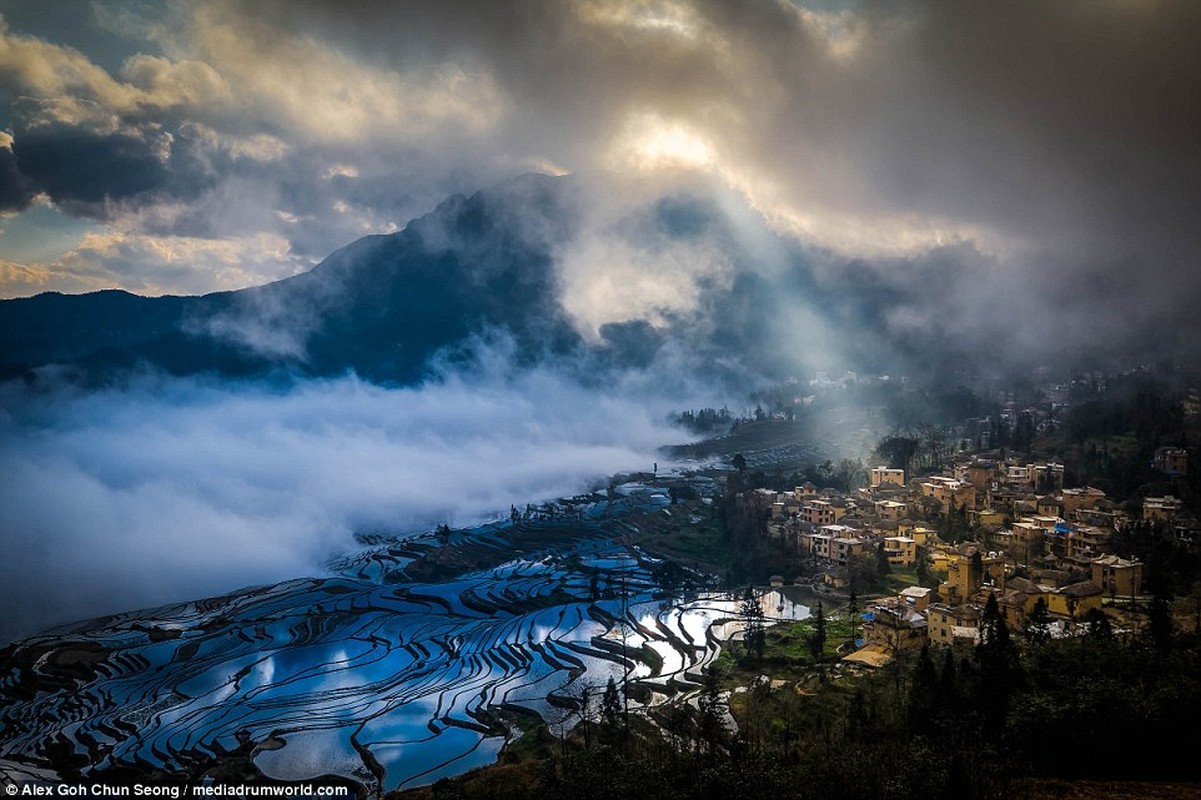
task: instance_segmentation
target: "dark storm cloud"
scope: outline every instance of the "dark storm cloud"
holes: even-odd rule
[[[713,135],[726,159],[790,179],[783,200],[811,194],[813,203],[847,213],[916,213],[1058,242],[1082,232],[1111,241],[1139,229],[1180,231],[1175,221],[1195,203],[1198,55],[1193,45],[1201,13],[1192,3],[1136,3],[856,4],[850,12],[814,14],[780,3],[729,4],[513,3],[509,4],[369,3],[232,3],[212,4],[196,16],[190,38],[176,44],[225,75],[281,57],[270,43],[253,53],[228,40],[231,27],[271,33],[281,49],[294,40],[319,45],[417,84],[449,65],[492,74],[513,108],[481,143],[485,157],[460,151],[468,170],[486,174],[488,156],[560,159],[575,169],[596,165],[599,150],[620,131],[623,117],[641,107],[667,118],[679,117]],[[450,159],[434,142],[408,140],[410,158]],[[242,120],[261,130],[279,130],[280,120],[266,107]],[[368,205],[382,199],[374,192],[358,198]],[[320,121],[318,93],[310,112]]]
[[[1172,231],[1183,213],[1197,208],[1201,170],[1201,56],[1195,40],[1201,29],[1201,8],[1194,3],[1074,3],[1050,5],[1030,3],[979,6],[968,13],[949,12],[950,6],[934,6],[925,14],[923,39],[928,65],[917,77],[936,88],[944,112],[929,117],[952,122],[957,107],[962,118],[979,121],[969,126],[950,125],[953,151],[975,153],[976,175],[954,177],[960,183],[1000,184],[1005,193],[984,211],[1014,217],[1016,224],[1053,234],[1056,228],[1074,229],[1080,226],[1109,245],[1133,234],[1159,236]],[[1196,225],[1175,232],[1196,238]],[[952,166],[941,160],[942,171],[954,174]]]
[[[125,134],[99,135],[76,128],[58,127],[27,131],[18,129],[14,144],[14,152],[22,173],[55,200],[91,216],[106,217],[104,207],[106,200],[118,202],[129,197],[161,190],[167,182],[168,173],[164,165],[142,138]]]
[[[1132,356],[1195,351],[1198,317],[1180,297],[1201,292],[1201,274],[1196,260],[1201,230],[1194,222],[1201,202],[1201,56],[1194,43],[1201,28],[1201,7],[1191,3],[923,4],[862,4],[840,33],[855,52],[840,63],[807,63],[796,28],[777,12],[751,17],[714,4],[725,25],[760,45],[768,62],[785,65],[789,53],[801,52],[797,69],[781,69],[772,80],[784,87],[774,123],[758,127],[750,151],[777,154],[777,165],[795,188],[782,192],[783,205],[815,206],[885,223],[899,214],[916,230],[930,219],[970,247],[913,249],[901,260],[864,253],[857,263],[876,272],[879,286],[921,286],[921,291],[892,290],[881,316],[912,332],[921,328],[957,344],[993,342],[996,354],[1055,359],[1092,349]],[[849,276],[836,258],[828,280],[835,285]],[[866,238],[887,241],[890,227],[867,229]],[[865,288],[850,282],[845,303]]]
[[[1176,317],[1175,301],[1157,288],[1168,282],[1195,288],[1198,237],[1201,58],[1194,42],[1201,31],[1201,8],[1192,3],[855,4],[846,12],[812,12],[784,4],[544,4],[533,2],[470,9],[423,3],[339,5],[337,12],[323,3],[259,5],[255,12],[290,30],[323,31],[339,46],[405,67],[442,56],[489,68],[521,113],[505,120],[492,143],[510,149],[517,138],[571,167],[601,163],[629,114],[648,109],[664,120],[679,119],[712,142],[718,166],[770,214],[782,210],[811,220],[799,233],[853,258],[899,250],[911,256],[960,238],[977,243],[1007,277],[995,289],[1032,297],[1040,315],[1086,295],[1108,307],[1104,283],[1129,270],[1138,271],[1139,302]]]
[[[0,214],[24,210],[29,206],[37,193],[33,184],[21,171],[17,164],[11,146],[6,146],[6,137],[0,133]]]
[[[268,233],[286,239],[296,269],[363,233],[394,230],[454,192],[468,193],[523,170],[610,171],[618,176],[596,203],[596,221],[562,257],[564,303],[589,336],[605,324],[650,321],[695,302],[702,281],[727,286],[731,272],[700,242],[676,261],[613,242],[606,233],[625,197],[630,210],[677,191],[680,175],[690,172],[731,188],[780,231],[832,256],[815,260],[821,269],[878,268],[884,286],[898,269],[920,283],[922,263],[961,254],[961,275],[946,281],[943,308],[904,291],[889,295],[906,306],[884,312],[954,337],[1006,329],[1021,314],[1022,347],[1055,337],[1091,341],[1096,316],[1120,316],[1122,335],[1149,319],[1191,325],[1179,297],[1198,290],[1198,90],[1201,8],[1190,2],[853,3],[842,9],[775,2],[519,2],[507,4],[256,2],[230,0],[133,16],[106,15],[108,29],[146,38],[143,51],[104,71],[84,57],[11,33],[8,75],[23,95],[58,104],[55,117],[101,155],[75,186],[45,165],[40,170],[53,195],[95,197],[104,172],[112,172],[111,211],[140,233],[219,238]],[[53,70],[22,69],[36,56]],[[101,170],[105,159],[130,166],[129,170]]]
[[[1152,233],[1197,203],[1198,135],[1201,131],[1201,56],[1194,44],[1201,27],[1201,8],[1192,3],[1020,3],[866,4],[831,34],[833,48],[841,36],[850,52],[838,63],[828,47],[814,47],[813,34],[779,8],[751,14],[719,2],[707,7],[718,25],[746,47],[758,46],[766,63],[781,68],[769,79],[782,88],[776,117],[760,127],[756,144],[789,147],[782,133],[799,134],[791,152],[820,151],[839,158],[826,181],[849,184],[856,202],[977,221],[1051,238],[1070,231],[1108,238],[1146,225]]]

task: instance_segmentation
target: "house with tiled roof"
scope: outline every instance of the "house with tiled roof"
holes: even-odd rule
[[[1143,580],[1143,566],[1140,561],[1123,559],[1116,555],[1109,554],[1092,560],[1092,582],[1105,593],[1114,596],[1135,596],[1141,592]]]

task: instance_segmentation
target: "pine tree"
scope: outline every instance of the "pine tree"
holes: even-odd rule
[[[876,568],[877,574],[882,576],[891,573],[891,564],[889,561],[884,542],[880,541],[876,550]]]
[[[1012,646],[1009,636],[1008,627],[1000,611],[995,592],[990,592],[982,617],[980,627],[980,641],[979,648],[990,649],[994,651],[1010,650]]]
[[[919,586],[925,586],[930,579],[929,564],[929,557],[924,545],[916,548],[916,557],[915,568],[916,578]]]
[[[980,641],[976,649],[976,657],[980,667],[979,695],[977,699],[985,729],[992,735],[999,735],[1008,708],[1010,696],[1019,683],[1020,675],[1016,649],[1010,637],[1008,627],[1001,612],[994,592],[990,592],[981,620],[980,631]]]
[[[1173,625],[1167,600],[1165,596],[1157,589],[1153,597],[1149,611],[1148,624],[1149,635],[1156,649],[1162,652],[1170,649],[1172,645]]]
[[[622,707],[615,679],[610,674],[606,687],[602,696],[601,711],[604,722],[611,727],[616,726],[618,718],[621,715]]]
[[[1045,645],[1050,639],[1050,618],[1048,613],[1047,604],[1044,598],[1039,597],[1030,615],[1026,620],[1023,630],[1023,635],[1029,643],[1035,646]]]
[[[822,604],[819,600],[815,609],[814,622],[814,630],[809,639],[809,645],[811,654],[815,662],[820,662],[823,657],[826,635],[824,613]]]
[[[1084,618],[1087,625],[1087,635],[1091,640],[1099,642],[1107,642],[1112,641],[1113,637],[1112,626],[1106,614],[1100,608],[1091,608]]]
[[[747,586],[740,608],[740,614],[744,623],[744,643],[746,647],[746,658],[749,660],[762,658],[765,647],[765,636],[764,617],[762,608],[751,587]]]
[[[700,736],[708,753],[715,753],[718,749],[724,728],[722,716],[722,703],[718,675],[714,667],[709,667],[704,674],[702,693],[698,701],[699,708],[701,713],[700,724]]]

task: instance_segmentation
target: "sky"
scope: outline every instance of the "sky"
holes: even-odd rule
[[[683,177],[706,179],[736,193],[775,229],[843,260],[917,259],[947,245],[965,245],[997,264],[1000,289],[1044,295],[1062,304],[1137,307],[1140,325],[1162,317],[1188,322],[1178,289],[1198,289],[1201,110],[1201,7],[1187,0],[1077,0],[1003,3],[849,2],[536,2],[159,2],[1,1],[0,55],[0,297],[117,287],[144,294],[202,293],[263,283],[304,270],[362,234],[395,231],[451,193],[473,191],[525,171],[614,175],[614,195],[662,191]],[[626,267],[615,253],[607,267]]]
[[[959,341],[993,358],[1019,349],[1037,360],[1118,346],[1134,356],[1196,358],[1201,340],[1201,47],[1201,4],[1186,0],[1057,0],[1053,2],[871,2],[526,0],[498,3],[397,2],[0,0],[0,298],[118,288],[141,294],[199,294],[258,285],[305,271],[360,236],[398,231],[454,193],[469,194],[528,172],[575,176],[580,222],[554,255],[559,303],[586,342],[597,343],[607,323],[685,329],[712,307],[754,324],[767,297],[777,317],[759,325],[803,363],[840,374],[850,354],[881,350],[884,341],[917,342],[938,368]],[[311,574],[355,546],[353,533],[474,522],[522,503],[580,491],[618,470],[645,469],[684,434],[664,424],[668,411],[738,400],[691,381],[689,369],[632,371],[599,390],[545,364],[515,371],[502,345],[479,348],[479,360],[407,388],[376,387],[351,375],[278,386],[142,374],[92,392],[43,378],[35,389],[0,383],[0,643],[52,624]],[[720,234],[667,236],[644,220],[648,209],[686,208],[685,193],[702,194],[728,215]]]

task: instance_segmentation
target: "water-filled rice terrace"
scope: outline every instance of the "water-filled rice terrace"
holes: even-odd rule
[[[704,578],[622,543],[628,524],[605,513],[600,519],[579,518],[506,523],[408,540],[377,539],[368,549],[334,565],[335,577],[302,579],[196,602],[109,617],[35,637],[0,651],[0,774],[15,779],[82,779],[131,774],[199,778],[236,756],[270,779],[298,781],[337,776],[378,791],[422,785],[493,761],[514,729],[507,713],[535,713],[559,733],[580,719],[579,699],[586,693],[598,698],[610,677],[630,680],[633,709],[695,698],[703,669],[718,654],[722,639],[738,627],[733,600],[706,588]],[[772,594],[761,598],[767,617],[802,617],[807,610]]]

